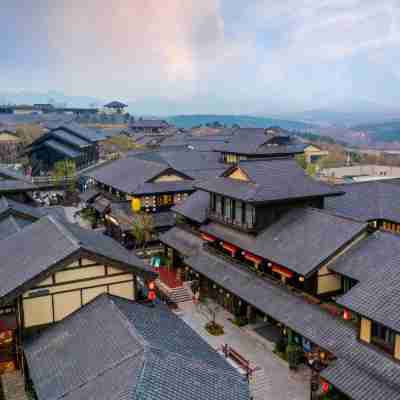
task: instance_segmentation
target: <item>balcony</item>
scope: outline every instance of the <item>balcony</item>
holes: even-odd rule
[[[246,233],[253,233],[257,231],[257,228],[255,223],[246,223],[248,222],[243,223],[229,217],[225,216],[222,215],[209,208],[208,208],[206,212],[209,219],[235,228]]]

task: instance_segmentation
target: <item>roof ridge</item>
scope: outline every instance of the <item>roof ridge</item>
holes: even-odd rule
[[[69,229],[56,218],[52,215],[47,215],[43,218],[45,218],[51,222],[71,243],[78,247],[81,247],[82,243],[77,239]]]

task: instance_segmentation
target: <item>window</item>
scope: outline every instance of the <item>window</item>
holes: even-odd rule
[[[372,322],[371,339],[372,342],[385,350],[392,352],[394,348],[395,338],[394,331],[376,322]]]
[[[225,202],[224,217],[231,219],[232,209],[232,200],[230,199],[225,199],[224,204]]]
[[[211,193],[210,198],[210,208],[212,211],[216,211],[216,197],[215,193]]]
[[[221,197],[220,195],[216,195],[216,213],[220,215],[222,215],[222,206]]]
[[[242,224],[243,204],[241,201],[236,200],[235,203],[235,221],[240,224]]]
[[[255,224],[255,208],[252,206],[248,204],[246,204],[246,224],[249,226],[254,226]]]

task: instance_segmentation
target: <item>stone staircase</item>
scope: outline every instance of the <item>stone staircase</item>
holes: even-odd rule
[[[4,396],[4,400],[28,400],[28,397],[25,391],[25,382],[23,377],[20,371],[9,372],[4,374],[0,376],[3,394]]]
[[[158,288],[163,294],[167,296],[170,301],[177,304],[178,303],[186,302],[187,301],[191,301],[193,297],[190,289],[186,283],[183,284],[183,286],[172,288],[169,287],[164,283],[161,280],[157,279],[156,284]]]
[[[264,369],[260,368],[256,368],[252,375],[250,379],[250,393],[253,400],[266,400],[266,394],[268,391],[268,387],[272,383],[270,383],[268,378],[265,373]]]

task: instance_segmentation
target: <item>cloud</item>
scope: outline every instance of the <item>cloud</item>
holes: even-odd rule
[[[213,61],[224,40],[222,18],[219,12],[218,0],[170,0],[163,2],[156,0],[106,0],[70,0],[62,4],[62,8],[54,7],[52,23],[49,29],[51,33],[50,44],[59,61],[58,80],[67,78],[71,87],[82,84],[93,92],[105,90],[133,97],[145,91],[147,95],[172,96],[170,90],[179,87],[174,96],[178,97],[194,90],[199,77],[199,65]]]

